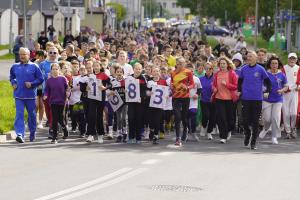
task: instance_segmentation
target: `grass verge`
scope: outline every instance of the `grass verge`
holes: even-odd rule
[[[4,134],[4,133],[9,131],[13,129],[14,128],[15,110],[15,102],[13,96],[13,91],[9,81],[0,81],[0,134]]]
[[[6,60],[15,59],[15,58],[14,54],[8,54],[10,53],[0,56],[0,60]]]
[[[0,50],[9,49],[10,47],[10,45],[8,44],[6,45],[0,45]]]

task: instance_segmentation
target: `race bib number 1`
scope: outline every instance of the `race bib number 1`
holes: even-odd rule
[[[101,80],[97,79],[96,76],[90,76],[88,79],[88,88],[89,86],[88,94],[88,98],[90,99],[94,99],[100,101],[102,101],[102,92],[99,88],[102,84]]]
[[[126,102],[141,102],[140,93],[140,88],[139,79],[136,79],[132,77],[127,77],[125,80],[125,85],[126,93],[125,98],[126,96]]]
[[[157,85],[152,87],[152,94],[150,99],[150,103],[149,106],[155,108],[159,108],[163,109],[165,107],[166,103],[166,101],[168,93],[168,87],[166,86]]]

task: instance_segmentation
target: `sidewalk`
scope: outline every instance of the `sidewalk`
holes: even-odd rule
[[[3,49],[5,50],[0,50],[0,56],[4,55],[9,53],[9,50],[7,49]]]

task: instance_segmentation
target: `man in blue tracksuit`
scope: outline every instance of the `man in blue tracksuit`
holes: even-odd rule
[[[36,64],[29,61],[30,55],[30,51],[26,48],[20,48],[19,52],[20,58],[20,63],[16,63],[11,67],[10,72],[10,81],[12,86],[14,90],[14,95],[16,107],[16,116],[14,126],[17,136],[16,141],[20,143],[24,143],[25,124],[24,123],[24,108],[25,106],[28,114],[28,125],[30,132],[30,142],[34,141],[35,137],[36,125],[36,106],[35,102],[36,94],[36,87],[42,83],[44,79],[40,69]]]

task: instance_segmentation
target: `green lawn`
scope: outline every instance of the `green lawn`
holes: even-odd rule
[[[9,81],[0,81],[0,134],[2,134],[13,129],[14,122],[15,116],[15,104],[13,96],[13,91]]]
[[[8,44],[6,45],[0,45],[0,50],[9,49],[10,47],[10,45]]]
[[[14,54],[8,54],[10,53],[0,56],[0,60],[6,60],[15,59],[15,58]]]

